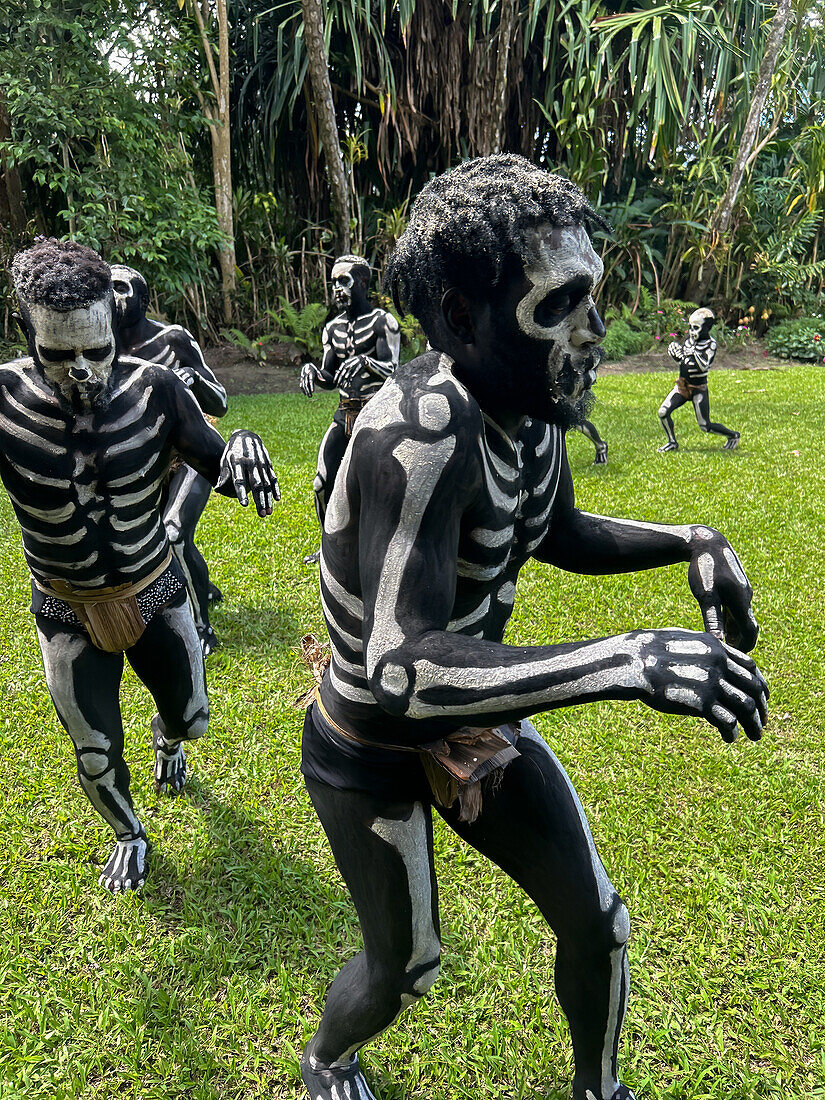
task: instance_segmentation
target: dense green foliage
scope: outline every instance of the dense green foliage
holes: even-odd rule
[[[0,99],[11,120],[11,138],[0,146],[3,156],[16,165],[24,191],[29,230],[75,236],[102,252],[107,259],[138,266],[166,310],[176,313],[199,302],[199,289],[212,264],[211,253],[219,238],[212,200],[194,180],[192,157],[186,146],[198,133],[199,119],[183,88],[188,49],[167,23],[159,23],[157,38],[146,25],[146,5],[136,2],[119,5],[115,22],[111,3],[43,0],[35,6],[13,4],[0,23],[0,71],[6,74]],[[12,242],[0,231],[0,249],[6,264]]]
[[[783,358],[825,362],[825,323],[822,318],[801,318],[797,319],[782,321],[769,331],[766,338],[767,347],[773,354]]]
[[[653,339],[649,332],[642,329],[632,328],[629,323],[621,318],[616,318],[607,325],[607,334],[601,346],[604,352],[604,360],[608,362],[620,360],[627,356],[635,354],[649,350],[653,344]]]
[[[358,949],[357,921],[299,777],[300,714],[290,704],[307,683],[296,647],[304,631],[323,632],[316,571],[300,564],[318,540],[310,490],[317,446],[334,406],[334,394],[235,399],[222,430],[247,425],[263,433],[278,468],[284,500],[268,523],[223,498],[211,499],[199,538],[226,598],[213,614],[224,647],[208,660],[212,729],[191,751],[192,777],[185,796],[175,800],[151,795],[150,700],[130,672],[123,687],[127,758],[133,770],[133,792],[156,848],[144,895],[115,902],[94,885],[111,842],[77,786],[73,753],[49,703],[28,608],[28,584],[11,507],[0,495],[0,829],[0,975],[0,1094],[15,1100],[298,1100],[297,1053],[315,1026],[323,995],[341,960]],[[762,632],[755,655],[771,685],[771,715],[763,741],[727,746],[704,724],[619,702],[556,711],[537,720],[580,791],[604,859],[631,912],[632,991],[623,1047],[624,1077],[646,1100],[820,1100],[825,1094],[825,957],[822,950],[823,871],[822,639],[825,629],[819,548],[825,541],[825,470],[820,461],[825,418],[819,373],[794,367],[774,372],[713,373],[712,408],[743,432],[740,449],[730,454],[686,417],[677,455],[657,455],[662,436],[655,410],[668,385],[662,373],[602,378],[595,418],[611,448],[608,468],[593,467],[589,441],[572,432],[568,447],[580,505],[588,510],[660,521],[705,521],[728,533],[752,579]],[[442,976],[420,1006],[374,1043],[363,1058],[381,1100],[568,1100],[570,1056],[568,1033],[552,994],[553,940],[532,905],[501,873],[437,824],[436,847],[445,953]],[[682,567],[596,579],[533,566],[524,571],[508,640],[525,644],[602,635],[643,626],[702,625]]]
[[[738,150],[774,6],[761,0],[735,0],[730,4],[609,0],[517,0],[510,34],[502,149],[517,151],[575,179],[613,223],[614,236],[600,240],[606,266],[605,303],[637,309],[642,288],[657,298],[684,295],[690,272],[705,263],[714,269],[709,298],[734,325],[752,306],[765,323],[810,307],[823,286],[823,195],[825,191],[825,61],[822,0],[797,0],[731,226],[724,240],[708,241],[706,231]],[[211,85],[192,0],[126,0],[115,12],[106,0],[11,0],[0,22],[0,244],[1,260],[35,232],[70,233],[144,270],[156,294],[155,307],[215,337],[217,224],[214,211],[211,148],[202,108]],[[378,269],[405,225],[410,200],[431,174],[495,146],[488,127],[500,40],[501,0],[332,0],[326,6],[330,77],[353,207],[353,247],[369,256]],[[265,336],[282,294],[296,308],[326,299],[331,232],[324,162],[309,95],[300,0],[229,0],[235,241],[238,270],[235,322],[251,340]],[[213,3],[200,0],[207,38],[215,45]]]

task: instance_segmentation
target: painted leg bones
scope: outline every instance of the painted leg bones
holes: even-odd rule
[[[390,1026],[404,1009],[415,1004],[438,976],[440,955],[436,887],[432,861],[432,828],[429,807],[420,803],[394,804],[352,791],[339,791],[308,779],[308,791],[329,838],[337,862],[359,912],[364,949],[344,966],[329,990],[321,1024],[305,1051],[300,1072],[313,1100],[342,1100],[349,1095],[367,1100],[373,1097],[362,1077],[357,1060],[358,1049]]]

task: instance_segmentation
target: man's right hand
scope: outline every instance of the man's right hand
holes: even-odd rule
[[[702,717],[717,728],[725,741],[734,742],[739,724],[751,740],[759,740],[767,717],[768,686],[750,657],[710,634],[678,629],[661,629],[631,633],[628,638],[635,650],[634,658],[642,700],[656,710]]]
[[[318,374],[318,370],[313,363],[307,363],[302,366],[299,382],[300,389],[306,396],[310,397],[314,394],[315,384]]]
[[[681,361],[684,357],[682,346],[678,342],[674,341],[669,344],[667,351],[670,357],[677,361]]]

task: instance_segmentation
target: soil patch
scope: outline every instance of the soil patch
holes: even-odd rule
[[[298,393],[302,353],[295,344],[285,343],[272,346],[265,363],[258,363],[242,349],[231,345],[212,346],[205,350],[205,359],[229,395],[272,393]],[[788,367],[788,361],[767,356],[761,343],[752,346],[729,349],[719,349],[712,369],[747,370],[770,370]],[[676,365],[663,350],[630,356],[620,361],[602,364],[598,371],[603,375],[651,372],[675,373]]]
[[[768,356],[761,341],[751,346],[721,349],[717,353],[712,369],[747,370],[769,370],[785,368],[789,365],[788,361]],[[626,357],[622,361],[603,363],[599,368],[599,374],[606,375],[652,372],[673,372],[678,368],[664,348]]]
[[[248,394],[273,393],[299,393],[299,381],[302,353],[296,345],[289,343],[275,344],[269,349],[265,363],[258,363],[242,349],[232,345],[223,345],[205,348],[204,354],[205,360],[230,396]]]

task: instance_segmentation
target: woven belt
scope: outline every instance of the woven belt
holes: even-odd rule
[[[481,780],[499,775],[508,764],[520,755],[517,748],[496,728],[464,727],[435,741],[418,746],[397,745],[371,741],[342,728],[329,714],[321,699],[319,685],[315,689],[314,700],[325,720],[345,741],[362,746],[418,754],[436,803],[446,808],[452,806],[457,798],[460,806],[459,821],[470,823],[475,821],[482,809]],[[519,726],[508,723],[517,740]]]
[[[160,565],[140,581],[96,589],[82,589],[62,579],[51,579],[43,583],[32,577],[34,586],[47,596],[55,596],[67,604],[85,628],[93,644],[105,652],[122,652],[132,647],[144,633],[146,626],[136,598],[170,567],[172,553],[170,548]]]
[[[95,589],[79,588],[62,579],[50,579],[42,582],[32,575],[32,580],[36,587],[46,595],[56,596],[69,604],[92,604],[105,603],[138,595],[162,575],[171,563],[172,553],[170,548],[160,565],[144,578],[137,582],[129,582],[120,585]]]

